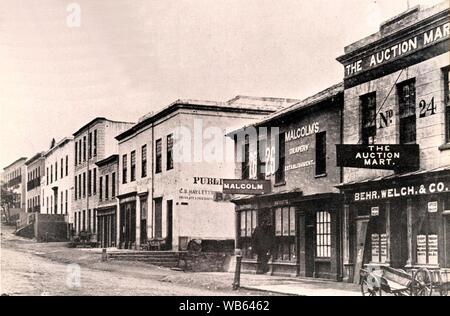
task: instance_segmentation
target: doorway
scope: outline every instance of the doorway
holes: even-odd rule
[[[120,217],[120,238],[121,246],[126,249],[132,249],[135,243],[136,239],[136,201],[121,204]]]
[[[314,260],[315,238],[314,239],[315,233],[315,221],[313,216],[308,216],[308,214],[305,218],[305,277],[314,277],[315,269]]]
[[[173,202],[172,200],[168,200],[167,203],[167,231],[166,246],[166,250],[172,250],[173,236]]]
[[[391,229],[390,227],[391,234],[391,238],[394,242],[391,243],[391,266],[394,268],[398,268],[402,269],[406,266],[408,258],[408,240],[407,217],[407,203],[403,200],[392,204],[393,206],[390,213]]]

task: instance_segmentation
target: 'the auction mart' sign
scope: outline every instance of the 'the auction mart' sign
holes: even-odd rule
[[[256,195],[260,195],[270,193],[271,189],[270,180],[245,180],[223,179],[223,194],[235,194]]]
[[[337,166],[346,167],[393,170],[402,169],[414,169],[419,167],[419,146],[417,145],[364,145],[343,145],[336,145],[337,153]]]

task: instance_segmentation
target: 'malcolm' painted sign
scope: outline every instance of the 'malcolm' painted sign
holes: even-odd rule
[[[432,45],[441,41],[449,38],[450,32],[450,23],[447,22],[438,26],[414,36],[396,42],[380,49],[365,56],[360,59],[344,65],[345,67],[345,78],[353,76],[365,71],[405,56],[411,53]]]
[[[368,169],[403,170],[416,170],[419,166],[419,146],[415,144],[413,145],[383,145],[336,145],[337,153],[337,166],[344,167],[364,168]]]
[[[269,180],[245,180],[227,179],[223,179],[223,194],[234,194],[255,195],[259,195],[266,194],[271,192],[271,186]]]

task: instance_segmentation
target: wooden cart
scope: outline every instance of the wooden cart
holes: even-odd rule
[[[363,296],[382,296],[384,291],[385,294],[392,294],[396,296],[431,296],[433,292],[433,289],[438,289],[440,295],[447,295],[447,289],[446,284],[442,280],[436,281],[430,272],[430,271],[425,268],[421,268],[411,274],[399,269],[395,269],[390,267],[381,266],[380,268],[371,272],[362,268],[360,275],[360,283]]]

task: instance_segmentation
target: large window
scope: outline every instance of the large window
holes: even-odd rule
[[[315,168],[316,176],[325,175],[326,173],[326,160],[327,156],[326,145],[326,133],[325,131],[316,134],[316,164]]]
[[[86,195],[86,172],[84,172],[83,175],[83,187],[82,185],[83,189],[83,197],[87,196]]]
[[[166,169],[169,170],[173,169],[173,134],[171,134],[167,136],[167,158]]]
[[[291,207],[281,207],[275,209],[275,225],[276,247],[275,259],[283,261],[296,261],[296,246],[295,237],[296,233],[295,222],[295,208]]]
[[[92,132],[90,132],[88,138],[88,157],[89,159],[92,158]]]
[[[127,183],[127,156],[126,154],[122,156],[122,183],[125,184]]]
[[[65,159],[61,158],[60,169],[60,178],[63,178],[64,176],[64,160]]]
[[[361,129],[361,139],[363,144],[372,144],[375,142],[376,132],[376,93],[374,92],[360,97],[361,105],[361,114],[362,118],[361,123],[362,124]]]
[[[74,200],[78,200],[77,199],[78,185],[77,176],[75,176],[74,179]]]
[[[78,154],[78,142],[75,142],[75,156],[74,154],[75,160],[75,166],[77,166],[78,162],[78,158],[77,160]]]
[[[147,176],[147,145],[143,145],[141,149],[141,177],[144,178]]]
[[[331,214],[326,211],[321,211],[316,214],[316,258],[331,258]]]
[[[83,136],[83,161],[86,161],[86,136]]]
[[[69,155],[66,155],[65,160],[65,175],[68,176],[68,162],[69,164],[68,159],[69,161],[68,156]]]
[[[240,214],[240,229],[241,245],[244,258],[254,259],[256,254],[252,252],[252,239],[253,233],[257,225],[257,210],[249,210],[247,211],[242,211]]]
[[[399,106],[400,128],[400,144],[407,144],[416,142],[416,102],[415,81],[411,80],[406,82],[402,83],[397,86]]]
[[[136,151],[132,151],[130,157],[131,162],[130,171],[130,181],[132,182],[136,180]]]
[[[55,181],[59,180],[58,179],[58,162],[55,162]]]
[[[446,68],[444,71],[444,94],[445,112],[445,119],[446,125],[445,123],[446,135],[446,142],[450,144],[450,92],[449,94],[450,88],[450,84],[449,80],[450,68]]]
[[[156,156],[155,169],[155,173],[161,173],[162,169],[162,139],[160,139],[156,140],[155,148]]]
[[[438,216],[438,201],[431,201],[421,207],[422,212],[419,214],[416,241],[417,264],[425,264],[438,265],[438,225],[440,216]]]
[[[101,175],[99,178],[99,200],[102,201],[103,197],[103,178]]]
[[[81,179],[82,175],[80,173],[78,177],[79,185],[78,187],[79,199],[83,198],[82,197],[82,177]]]
[[[82,160],[82,141],[80,138],[79,142],[79,146],[78,144],[79,150],[79,164],[81,164]]]
[[[278,159],[278,167],[275,174],[275,183],[280,184],[280,183],[284,183],[285,179],[285,133],[281,133],[279,136],[278,145],[277,155]]]

